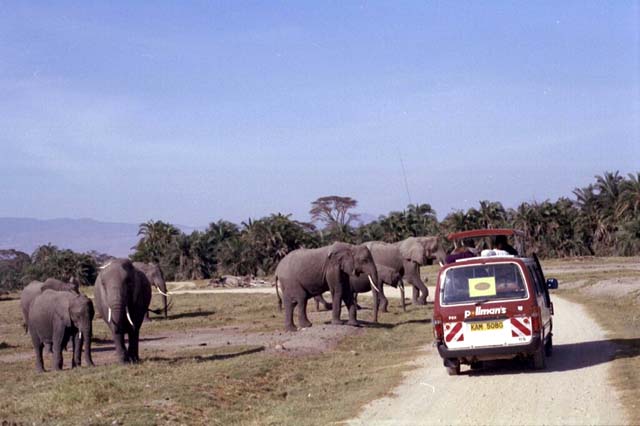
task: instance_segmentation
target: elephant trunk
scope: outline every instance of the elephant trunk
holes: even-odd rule
[[[155,283],[158,290],[161,295],[162,299],[164,315],[164,318],[167,319],[168,317],[168,293],[166,284],[164,280],[165,279],[162,279]]]
[[[435,254],[436,259],[440,265],[441,266],[443,266],[445,262],[446,257],[446,253],[442,247],[439,247]]]
[[[115,306],[109,307],[108,322],[109,327],[117,334],[124,334],[127,321],[126,314],[126,309],[124,305],[116,304]]]
[[[167,305],[168,299],[166,295],[162,295],[163,306],[164,310],[164,318],[167,319],[168,317],[168,303]]]
[[[380,291],[378,287],[375,284],[371,276],[372,275],[368,275],[368,279],[372,288],[372,289],[374,292],[375,293],[380,293]]]

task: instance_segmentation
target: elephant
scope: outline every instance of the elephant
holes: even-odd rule
[[[121,363],[135,363],[139,361],[139,333],[151,300],[151,285],[146,275],[134,266],[129,259],[116,259],[104,266],[96,279],[94,292],[96,308],[111,330],[118,358]],[[125,334],[128,334],[128,349],[125,345]]]
[[[351,286],[354,292],[354,302],[358,308],[357,299],[358,294],[373,291],[374,303],[374,323],[378,323],[378,315],[379,311],[388,312],[388,301],[384,293],[383,286],[385,283],[394,287],[401,287],[402,298],[404,299],[404,288],[400,273],[392,268],[382,265],[375,264],[378,274],[378,282],[374,289],[371,284],[366,278],[361,275],[360,277],[350,276]],[[378,297],[379,303],[375,302]],[[403,310],[404,308],[404,300],[403,301]]]
[[[362,274],[374,283],[378,281],[378,276],[374,261],[368,248],[364,246],[355,246],[350,244],[337,242],[331,245],[314,249],[297,249],[287,254],[278,264],[275,273],[275,282],[279,308],[285,305],[285,329],[289,331],[297,331],[293,318],[294,308],[298,306],[299,325],[304,328],[312,325],[307,317],[306,310],[308,299],[321,294],[326,291],[330,291],[332,296],[332,324],[341,324],[340,311],[343,300],[349,312],[349,319],[347,323],[354,326],[358,326],[356,307],[353,301],[353,292],[350,281],[350,273],[358,276]],[[374,293],[374,302],[377,306],[377,292]],[[278,291],[278,283],[282,289],[282,298]]]
[[[444,249],[440,245],[438,237],[428,237],[411,237],[396,243],[387,243],[379,241],[364,243],[370,250],[377,265],[382,265],[390,267],[401,274],[403,281],[406,281],[414,287],[412,298],[414,304],[425,305],[428,294],[428,290],[420,276],[420,266],[425,265],[434,258],[443,263],[446,256]]]
[[[32,341],[36,357],[36,368],[38,372],[44,372],[43,357],[43,347],[48,344],[52,345],[53,353],[53,368],[60,371],[63,366],[62,351],[70,339],[73,347],[72,368],[80,366],[82,349],[84,343],[84,357],[86,362],[90,367],[94,365],[91,355],[92,323],[94,316],[94,306],[90,299],[83,295],[66,291],[58,291],[47,289],[37,296],[30,306],[27,325]]]
[[[144,273],[151,284],[155,286],[162,297],[163,304],[164,318],[167,319],[167,299],[168,295],[166,283],[162,272],[159,266],[153,263],[134,262],[133,266]]]
[[[23,316],[25,332],[28,332],[29,309],[36,297],[46,290],[49,289],[56,291],[64,291],[79,294],[78,285],[64,282],[53,278],[48,278],[45,282],[37,281],[32,281],[26,286],[24,288],[21,293],[20,300],[21,308]]]
[[[377,287],[379,294],[379,309],[383,312],[388,312],[388,300],[384,294],[383,285],[386,284],[396,288],[400,287],[402,307],[406,312],[404,284],[402,280],[402,275],[394,269],[386,266],[377,264],[376,267],[379,279]],[[354,289],[354,301],[358,309],[361,309],[357,302],[357,297],[358,293],[365,293],[372,290],[367,278],[357,277],[351,274],[350,280]],[[316,310],[320,311],[321,304],[325,310],[332,310],[332,303],[325,300],[322,294],[314,297],[316,304]],[[378,310],[374,314],[374,322],[377,322],[377,318]]]

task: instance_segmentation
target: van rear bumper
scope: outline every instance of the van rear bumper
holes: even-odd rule
[[[542,343],[539,335],[535,335],[530,342],[524,345],[517,345],[481,348],[457,349],[449,349],[442,343],[438,343],[438,351],[441,357],[445,359],[450,358],[456,359],[463,358],[471,358],[475,357],[490,358],[491,356],[495,356],[499,357],[511,355],[515,356],[519,354],[532,354],[539,350],[540,346]]]

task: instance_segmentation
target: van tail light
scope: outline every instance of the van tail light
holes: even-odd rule
[[[532,324],[532,329],[534,333],[539,333],[541,329],[541,312],[540,308],[536,306],[532,310],[531,316]]]
[[[434,316],[434,320],[433,325],[434,338],[437,340],[443,340],[444,338],[443,323],[442,317],[438,315],[439,316]]]

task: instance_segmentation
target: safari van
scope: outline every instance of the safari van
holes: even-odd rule
[[[467,364],[473,369],[478,367],[483,361],[501,359],[528,358],[536,369],[545,369],[545,356],[551,356],[553,331],[553,307],[548,290],[557,288],[558,284],[556,279],[546,280],[536,255],[529,256],[511,255],[502,250],[486,249],[465,257],[459,258],[440,267],[436,285],[433,322],[435,343],[449,375],[459,375],[461,364]],[[489,229],[468,231],[451,234],[447,237],[457,245],[462,241],[477,240],[482,244],[499,235],[523,239],[520,248],[524,252],[524,237],[521,232],[510,229]]]

